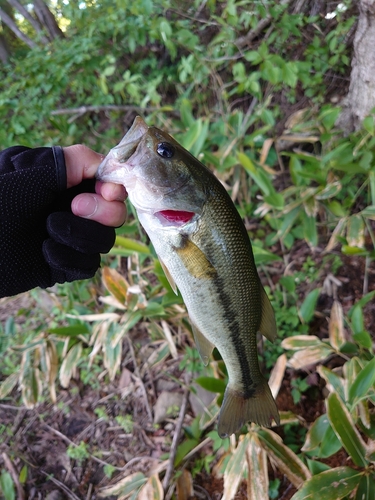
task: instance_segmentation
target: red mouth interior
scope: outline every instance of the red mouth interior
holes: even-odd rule
[[[186,223],[189,222],[194,215],[194,212],[182,211],[168,210],[164,210],[159,212],[164,218],[170,222],[182,223]]]

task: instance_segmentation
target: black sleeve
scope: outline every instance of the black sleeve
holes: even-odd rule
[[[114,243],[115,237],[114,229],[86,219],[75,216],[70,209],[72,199],[78,194],[84,192],[94,192],[95,180],[90,179],[71,189],[67,189],[66,170],[63,152],[61,147],[31,149],[21,146],[16,146],[0,152],[0,297],[13,295],[37,286],[46,287],[59,283],[92,277],[100,265],[100,253],[108,252]]]

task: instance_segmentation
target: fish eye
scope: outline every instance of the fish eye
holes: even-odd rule
[[[169,143],[165,142],[161,142],[163,143],[158,143],[156,150],[159,155],[164,158],[171,158],[174,156],[175,150],[174,146]]]

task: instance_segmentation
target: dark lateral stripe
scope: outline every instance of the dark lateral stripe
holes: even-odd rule
[[[214,281],[223,311],[223,316],[230,328],[230,339],[227,339],[234,345],[237,357],[239,362],[242,379],[242,383],[244,388],[244,396],[247,400],[255,395],[255,383],[250,372],[250,364],[247,358],[247,350],[241,337],[240,327],[229,295],[225,290],[225,284],[223,279],[217,276]]]

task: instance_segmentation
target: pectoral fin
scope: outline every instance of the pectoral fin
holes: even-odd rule
[[[206,338],[195,325],[191,322],[194,338],[198,351],[200,355],[205,366],[207,366],[209,362],[209,358],[211,355],[214,348],[213,344],[208,340]]]
[[[182,247],[175,247],[175,251],[190,274],[194,277],[200,279],[211,279],[217,275],[217,272],[213,265],[211,264],[203,252],[198,246],[188,239],[184,239]]]
[[[261,322],[259,330],[266,338],[272,342],[276,339],[277,334],[277,330],[274,311],[267,295],[262,285],[260,285],[261,289],[261,299],[262,315]]]
[[[159,261],[167,279],[172,289],[177,296],[178,294],[177,287],[175,282],[170,273],[168,269],[160,258],[159,257]]]

